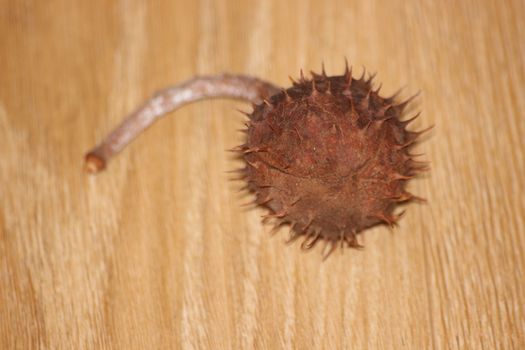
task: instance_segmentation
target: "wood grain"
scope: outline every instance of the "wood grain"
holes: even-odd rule
[[[146,349],[169,348],[198,349],[367,349],[525,349],[525,115],[525,3],[521,1],[232,1],[132,1],[0,0],[0,349]],[[98,177],[82,173],[82,155],[130,111],[157,89],[199,74],[230,72],[257,75],[281,85],[288,85],[288,75],[297,76],[300,68],[319,70],[323,60],[330,74],[341,73],[346,55],[359,74],[362,65],[377,73],[386,94],[406,85],[405,95],[422,90],[417,106],[423,113],[415,128],[436,124],[435,131],[418,147],[432,163],[432,172],[410,184],[412,190],[430,201],[427,205],[410,204],[400,226],[392,232],[381,226],[363,234],[364,251],[346,250],[321,263],[320,249],[304,254],[297,244],[285,246],[286,231],[270,238],[270,228],[259,223],[263,210],[239,208],[249,198],[236,192],[243,184],[229,181],[226,172],[239,164],[224,151],[242,141],[236,130],[244,119],[235,109],[247,107],[234,101],[208,101],[188,106],[159,122],[125,151]]]

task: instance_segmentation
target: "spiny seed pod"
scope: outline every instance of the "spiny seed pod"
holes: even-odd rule
[[[344,75],[327,77],[323,70],[323,75],[313,73],[311,80],[302,78],[291,87],[256,105],[248,123],[246,143],[238,148],[247,166],[243,169],[251,191],[256,195],[256,203],[268,207],[279,224],[290,224],[296,234],[308,237],[301,247],[310,249],[320,238],[330,242],[333,248],[337,242],[347,242],[350,247],[359,247],[355,235],[369,227],[382,223],[393,225],[400,216],[393,213],[397,204],[415,198],[405,190],[406,181],[424,169],[411,157],[408,150],[420,133],[405,130],[409,121],[399,120],[407,101],[396,105],[393,98],[383,98],[372,88],[371,79],[353,79],[348,70]]]
[[[253,112],[248,114],[246,142],[235,150],[245,162],[245,167],[239,170],[248,183],[247,187],[256,196],[255,203],[269,209],[270,213],[266,218],[274,218],[277,227],[288,224],[291,228],[292,239],[303,236],[302,249],[309,249],[322,239],[328,243],[327,257],[338,244],[360,247],[356,237],[361,231],[378,224],[394,225],[401,215],[393,213],[398,204],[419,198],[406,191],[406,181],[428,168],[426,164],[415,160],[409,150],[422,132],[407,131],[407,125],[416,118],[402,120],[403,111],[412,98],[400,103],[396,103],[396,96],[384,98],[379,95],[380,88],[374,90],[372,85],[373,75],[365,80],[365,73],[358,79],[353,78],[347,64],[344,75],[327,77],[323,67],[322,75],[313,73],[309,80],[303,76],[288,89],[279,89],[269,83],[252,78],[239,76],[200,77],[159,93],[123,122],[105,141],[86,156],[88,171],[95,172],[102,169],[109,158],[120,150],[158,117],[191,101],[211,97],[232,97],[253,101]]]

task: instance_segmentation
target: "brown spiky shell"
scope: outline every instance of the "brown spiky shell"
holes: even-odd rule
[[[278,225],[289,224],[295,237],[304,236],[303,248],[310,248],[321,238],[333,244],[346,242],[351,247],[359,247],[356,235],[366,228],[382,223],[393,225],[401,215],[393,213],[398,204],[416,198],[405,190],[406,182],[423,168],[409,155],[409,149],[420,133],[408,131],[406,127],[411,120],[401,121],[402,112],[409,100],[397,104],[395,96],[387,98],[381,97],[378,89],[372,90],[372,77],[353,79],[348,67],[342,76],[329,76],[312,73],[311,80],[303,77],[291,87],[255,106],[247,124],[247,140],[238,149],[246,163],[244,170],[249,190],[256,195],[256,203],[268,208],[272,213],[268,216],[276,219]]]

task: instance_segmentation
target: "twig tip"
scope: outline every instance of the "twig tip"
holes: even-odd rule
[[[97,173],[101,171],[106,167],[106,163],[104,159],[97,155],[91,152],[85,155],[85,163],[84,170],[88,173],[93,174]]]

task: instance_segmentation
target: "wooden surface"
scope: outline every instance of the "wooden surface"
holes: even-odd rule
[[[525,115],[525,5],[523,1],[193,1],[0,1],[0,349],[158,349],[162,348],[209,349],[367,349],[525,349],[525,159],[524,155]],[[208,101],[188,106],[158,123],[122,154],[99,176],[88,176],[82,172],[82,155],[136,106],[157,89],[199,74],[227,72],[257,75],[281,85],[288,85],[288,75],[297,76],[300,68],[319,70],[323,60],[330,74],[342,72],[345,55],[360,74],[362,65],[377,73],[386,94],[406,85],[405,97],[421,88],[422,94],[415,108],[424,111],[415,128],[436,124],[436,129],[418,148],[432,163],[432,172],[409,184],[412,190],[430,201],[427,205],[411,204],[398,229],[374,228],[360,236],[366,249],[338,252],[322,263],[319,249],[304,254],[297,244],[285,246],[286,230],[270,238],[270,228],[259,223],[264,211],[239,207],[250,198],[236,192],[243,184],[229,181],[225,172],[239,165],[225,150],[239,144],[243,136],[236,132],[244,117],[234,109],[250,107],[236,101]]]

